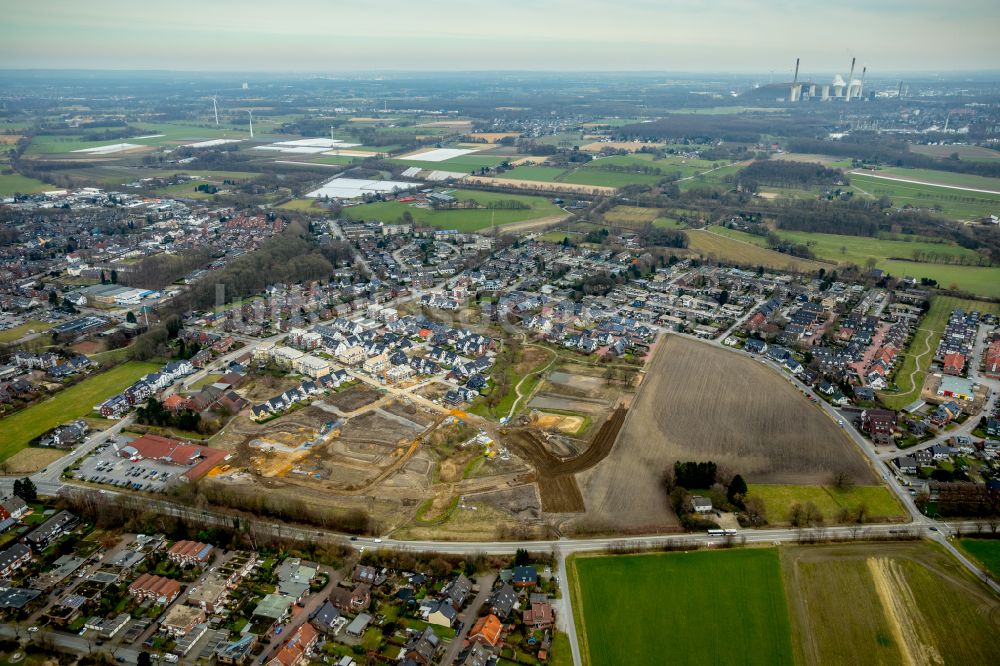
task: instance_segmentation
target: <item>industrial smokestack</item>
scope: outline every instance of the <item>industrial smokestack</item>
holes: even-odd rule
[[[866,73],[866,65],[862,71],[862,75],[860,81],[857,94],[858,97],[863,99],[863,89]]]
[[[900,81],[899,84],[897,94],[897,99],[901,99],[902,95],[903,81]]]
[[[797,57],[796,62],[795,71],[791,88],[790,95],[790,101],[794,102],[798,101],[800,94],[797,85],[797,80],[799,69],[800,59]]]
[[[852,63],[849,76],[847,82],[847,89],[846,93],[845,102],[849,102],[851,98],[852,85],[853,79],[853,74],[855,67],[856,58],[852,58]]]

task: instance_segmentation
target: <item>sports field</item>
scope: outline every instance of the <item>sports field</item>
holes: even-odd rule
[[[777,552],[774,548],[746,550],[571,558],[568,562],[573,608],[585,666],[659,666],[663,664],[791,664],[793,660],[790,625]]]
[[[142,376],[159,368],[159,364],[140,362],[128,362],[103,373],[89,377],[77,384],[58,393],[54,397],[0,420],[0,432],[4,433],[0,441],[0,461],[7,458],[23,448],[32,440],[60,424],[90,413],[94,406],[129,386]]]
[[[916,400],[919,396],[926,375],[950,314],[955,309],[960,308],[969,311],[977,310],[983,313],[1000,314],[1000,304],[937,295],[933,300],[930,308],[918,327],[906,351],[901,365],[895,375],[895,382],[899,390],[895,392],[879,392],[879,398],[890,409],[899,410]]]
[[[866,522],[878,522],[903,519],[907,515],[898,500],[888,489],[881,485],[867,486],[851,486],[845,489],[816,485],[794,485],[750,484],[749,495],[763,500],[768,521],[772,524],[782,524],[790,522],[788,518],[791,507],[795,504],[813,503],[822,513],[827,524],[843,522],[839,518],[842,510],[856,516],[859,507],[864,507],[865,518]]]
[[[456,190],[450,194],[460,201],[472,199],[483,205],[494,202],[515,200],[527,205],[527,209],[490,209],[486,208],[464,209],[460,208],[435,210],[430,208],[419,208],[397,201],[367,204],[344,209],[343,214],[345,218],[361,220],[380,220],[387,223],[400,222],[405,212],[409,212],[416,223],[429,225],[445,229],[455,229],[459,231],[475,231],[488,228],[493,224],[500,225],[565,215],[561,209],[544,197],[482,192],[467,190]]]

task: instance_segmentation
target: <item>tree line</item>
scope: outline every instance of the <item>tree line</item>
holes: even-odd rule
[[[756,160],[735,175],[735,180],[746,189],[756,192],[760,185],[779,187],[804,188],[819,185],[832,185],[844,182],[845,178],[841,170],[828,168],[816,163],[799,162],[786,160]]]

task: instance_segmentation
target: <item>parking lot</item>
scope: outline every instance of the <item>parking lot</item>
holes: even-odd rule
[[[98,448],[93,455],[83,460],[76,474],[76,478],[83,481],[152,492],[159,492],[177,479],[184,472],[185,468],[156,460],[144,459],[134,461],[122,456],[111,446],[106,445]],[[123,443],[131,438],[118,438]]]

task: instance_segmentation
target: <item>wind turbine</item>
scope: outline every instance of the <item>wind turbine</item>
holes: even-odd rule
[[[217,103],[217,98],[213,96],[212,98],[215,121],[216,126],[219,126],[219,121]]]
[[[252,122],[252,111],[248,109],[247,111],[249,115],[250,123],[250,138],[252,139],[254,138]]]

